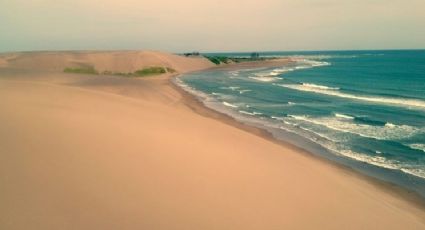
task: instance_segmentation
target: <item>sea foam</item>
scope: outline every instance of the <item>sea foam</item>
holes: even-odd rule
[[[223,101],[222,104],[229,107],[236,108],[239,106],[232,104],[225,101]]]
[[[352,120],[353,119],[356,117],[350,116],[345,114],[335,113],[335,116],[339,118],[348,119]]]
[[[425,152],[425,144],[421,144],[418,143],[414,144],[410,144],[409,147],[413,149],[419,150]]]
[[[314,129],[301,126],[295,121],[287,121],[288,117],[273,117],[273,118],[293,127],[297,127],[302,130],[306,131],[320,137],[320,138],[309,137],[303,136],[318,144],[322,146],[328,150],[336,154],[358,161],[383,168],[401,171],[408,174],[418,177],[425,178],[425,170],[419,166],[404,163],[397,160],[388,159],[384,156],[382,156],[380,151],[376,151],[376,155],[371,155],[354,151],[350,149],[345,145],[340,142],[332,137],[334,136],[329,136],[329,133],[324,133],[318,132]],[[289,118],[293,117],[297,118],[294,120],[304,120],[313,121],[302,116],[297,116],[289,115]],[[425,147],[425,145],[419,145],[415,147]],[[290,131],[286,128],[281,128]]]
[[[250,112],[242,110],[239,110],[240,113],[249,115],[253,116],[258,115],[262,115],[262,113],[256,112]]]
[[[421,100],[413,99],[389,98],[390,97],[377,97],[357,95],[350,94],[342,92],[337,88],[322,86],[306,83],[300,84],[275,84],[282,87],[283,87],[301,91],[310,92],[321,94],[354,100],[358,100],[382,104],[412,108],[418,108],[425,109],[425,101]]]
[[[312,124],[317,125],[323,126],[336,131],[357,135],[368,138],[372,138],[380,140],[397,140],[407,138],[423,132],[425,131],[418,128],[406,125],[393,125],[376,126],[364,124],[360,124],[356,123],[352,119],[343,118],[345,119],[339,119],[342,117],[310,117],[306,116],[288,115],[289,119],[292,119]]]
[[[267,82],[272,82],[283,79],[279,77],[265,76],[258,75],[256,76],[252,76],[248,78],[253,79],[258,81]]]
[[[302,83],[302,85],[308,88],[323,90],[338,90],[341,88],[335,87],[331,87],[320,85],[309,83]]]

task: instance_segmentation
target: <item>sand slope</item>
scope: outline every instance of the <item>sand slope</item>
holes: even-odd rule
[[[196,114],[186,106],[188,102],[169,85],[167,77],[136,79],[102,76],[79,76],[60,74],[23,74],[0,72],[0,229],[237,229],[425,229],[425,212],[416,206],[351,173],[298,152],[292,148],[282,146],[213,119]],[[179,61],[170,57],[176,67]],[[185,67],[185,63],[179,63],[182,69],[194,67]]]

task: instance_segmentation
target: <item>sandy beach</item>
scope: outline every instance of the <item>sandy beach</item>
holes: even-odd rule
[[[10,54],[0,56],[0,229],[308,229],[425,229],[425,210],[423,202],[407,192],[367,178],[347,169],[315,157],[292,146],[274,141],[263,131],[241,125],[229,118],[208,109],[172,84],[170,79],[180,73],[212,68],[213,64],[203,58],[187,58],[161,52],[125,52],[44,53]],[[132,71],[148,66],[162,66],[174,68],[178,73],[139,78],[113,76],[64,74],[62,69],[71,66],[91,65],[102,71]],[[281,65],[287,60],[273,64]]]

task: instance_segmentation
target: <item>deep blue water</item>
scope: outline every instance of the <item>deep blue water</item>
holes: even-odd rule
[[[348,51],[316,52],[275,52],[262,54],[273,56],[290,56],[297,61],[293,64],[276,68],[244,69],[238,70],[218,70],[206,72],[193,73],[182,77],[179,84],[200,97],[207,106],[228,114],[244,122],[270,130],[277,137],[287,140],[293,138],[292,142],[312,152],[342,163],[362,172],[404,186],[425,196],[425,50],[409,51]],[[234,53],[226,56],[244,56],[248,54]]]

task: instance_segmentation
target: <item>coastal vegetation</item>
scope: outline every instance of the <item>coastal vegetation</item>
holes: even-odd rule
[[[223,63],[224,64],[229,64],[230,61],[232,61],[232,59],[228,57],[222,56],[205,56],[206,58],[212,62],[217,65],[219,65]]]
[[[167,67],[150,67],[135,71],[134,74],[136,76],[148,76],[162,74],[169,72],[171,73],[175,72],[175,70],[171,68]]]
[[[98,70],[97,72],[94,67],[90,66],[86,66],[88,67],[74,67],[72,68],[68,67],[64,69],[64,72],[67,73],[86,74],[91,74],[96,75],[98,74]]]
[[[196,57],[203,56],[216,65],[227,64],[243,62],[254,61],[261,61],[273,59],[272,57],[268,57],[266,58],[262,57],[261,58],[259,53],[255,52],[251,53],[249,56],[245,57],[235,57],[219,55],[203,55],[197,51],[192,51],[194,52],[184,53],[182,54],[186,57]]]
[[[256,55],[252,55],[249,57],[237,57],[217,56],[211,56],[205,55],[204,57],[206,58],[213,63],[217,65],[235,63],[245,62],[256,61],[262,61],[274,59],[276,58],[272,57],[260,57],[256,52]]]
[[[100,74],[105,75],[113,75],[117,76],[134,77],[141,77],[158,75],[168,73],[173,73],[177,71],[172,68],[168,67],[159,67],[155,66],[153,67],[148,67],[138,70],[134,72],[122,72],[104,71]],[[100,73],[93,67],[78,67],[72,68],[68,67],[64,69],[65,73],[86,74],[99,75]]]

